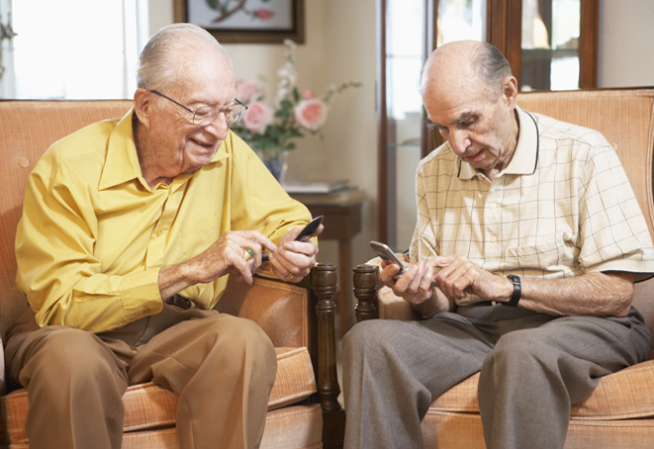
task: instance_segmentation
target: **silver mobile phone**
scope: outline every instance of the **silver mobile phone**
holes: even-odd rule
[[[400,271],[394,276],[394,280],[395,279],[399,278],[407,269],[403,262],[397,257],[390,247],[383,243],[375,241],[371,241],[370,244],[371,248],[375,251],[382,260],[389,264],[392,263],[396,264],[400,267]]]
[[[387,263],[394,263],[400,266],[400,271],[394,275],[393,279],[396,280],[408,269],[404,264],[396,255],[386,244],[379,242],[375,241],[371,241],[370,245],[373,249],[379,256],[383,260]],[[434,268],[434,272],[436,275],[441,268]],[[436,284],[436,281],[432,280],[431,285],[433,288]]]

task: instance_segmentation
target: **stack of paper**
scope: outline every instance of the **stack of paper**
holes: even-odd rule
[[[290,194],[328,194],[348,188],[348,180],[330,180],[328,181],[287,181],[282,183],[282,187]]]

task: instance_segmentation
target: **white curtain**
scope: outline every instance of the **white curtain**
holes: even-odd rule
[[[13,96],[15,89],[13,55],[13,39],[5,38],[0,43],[0,98]],[[0,27],[2,27],[7,35],[11,33],[13,26],[11,19],[12,18],[11,5],[11,0],[0,0]],[[4,34],[0,32],[0,37]]]
[[[135,68],[138,55],[148,38],[148,0],[13,0],[13,28],[17,35],[13,40],[13,63],[12,76],[7,77],[6,88],[2,93],[4,98],[36,99],[110,99],[131,98],[135,89]]]

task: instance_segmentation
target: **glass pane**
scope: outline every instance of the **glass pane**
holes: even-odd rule
[[[522,33],[521,40],[522,44],[521,71],[521,90],[554,90],[575,89],[579,87],[579,56],[578,45],[580,30],[580,0],[522,0]]]
[[[439,0],[438,4],[437,29],[437,46],[454,41],[468,39],[482,41],[486,41],[486,0]]]
[[[13,27],[18,34],[14,39],[15,97],[22,99],[36,98],[45,99],[91,99],[100,98],[111,99],[130,98],[135,88],[134,70],[137,56],[142,46],[143,25],[148,18],[142,12],[147,10],[147,2],[132,0],[113,1],[89,0],[69,0],[54,2],[50,0],[13,1]]]
[[[387,3],[387,30],[386,45],[388,55],[397,55],[412,56],[422,59],[424,52],[424,46],[423,44],[425,32],[425,4],[424,0],[389,0]]]
[[[416,112],[420,113],[422,109],[422,101],[419,91],[419,85],[422,67],[422,57],[415,57],[399,55],[389,55],[387,62],[387,105],[389,117],[396,120],[404,120],[407,114],[415,113]],[[414,136],[419,138],[421,130],[419,122],[413,130]]]
[[[426,2],[422,0],[388,0],[386,21],[387,25],[386,60],[387,141],[387,150],[388,164],[386,168],[387,178],[391,183],[387,207],[389,215],[389,230],[388,243],[392,248],[400,251],[408,249],[415,222],[416,206],[414,182],[415,172],[421,154],[422,100],[419,93],[419,84],[423,62],[426,53],[425,44]]]

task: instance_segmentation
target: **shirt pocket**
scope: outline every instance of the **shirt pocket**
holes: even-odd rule
[[[552,240],[554,241],[531,246],[519,246],[507,248],[504,259],[503,269],[507,271],[515,270],[520,271],[526,276],[553,277],[571,276],[575,270],[574,262],[575,258],[575,247],[566,244],[561,240]]]

